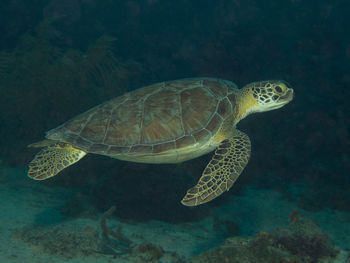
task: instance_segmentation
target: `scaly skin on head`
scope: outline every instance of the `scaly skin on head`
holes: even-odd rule
[[[293,98],[293,89],[288,87],[286,83],[282,81],[276,80],[266,81],[254,82],[247,85],[242,89],[239,104],[239,116],[238,121],[242,119],[248,115],[255,112],[261,112],[268,111],[280,108],[290,102]]]

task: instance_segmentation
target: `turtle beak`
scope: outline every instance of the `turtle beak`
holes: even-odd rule
[[[289,101],[293,100],[294,96],[294,92],[292,88],[289,88],[287,92],[286,91],[285,95],[281,96],[280,99],[281,100],[288,102],[291,102]]]

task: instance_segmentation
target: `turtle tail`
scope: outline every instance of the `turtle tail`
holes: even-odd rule
[[[47,139],[44,140],[30,144],[26,147],[33,148],[40,148],[52,145],[58,142],[53,140]]]

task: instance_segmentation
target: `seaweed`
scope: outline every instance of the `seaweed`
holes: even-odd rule
[[[100,36],[97,40],[92,40],[87,50],[74,49],[69,44],[70,40],[54,25],[58,18],[53,19],[45,19],[34,28],[21,36],[18,45],[11,50],[0,51],[0,112],[3,113],[0,120],[3,127],[8,127],[0,132],[0,144],[3,150],[0,157],[10,164],[23,165],[29,158],[30,152],[23,152],[22,149],[29,143],[42,138],[43,131],[48,130],[64,122],[68,119],[109,98],[124,93],[129,90],[130,84],[136,76],[140,75],[143,69],[140,64],[132,60],[118,59],[116,38],[104,35]]]

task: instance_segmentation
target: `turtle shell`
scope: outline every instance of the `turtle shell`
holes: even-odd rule
[[[120,96],[95,107],[47,133],[47,138],[70,143],[74,146],[87,152],[113,156],[123,154],[155,154],[187,147],[197,143],[205,143],[216,134],[225,119],[232,115],[238,90],[235,84],[225,80],[206,78],[197,78],[164,82],[145,87]]]

